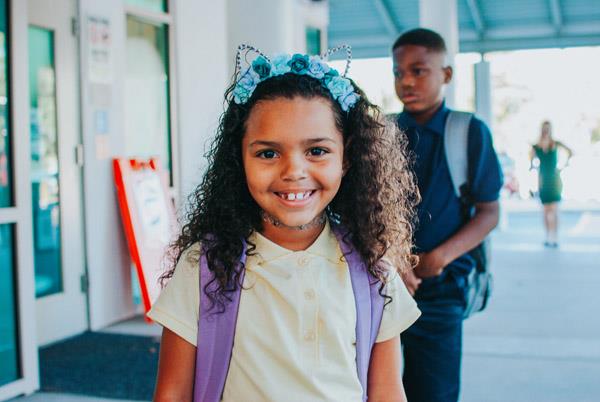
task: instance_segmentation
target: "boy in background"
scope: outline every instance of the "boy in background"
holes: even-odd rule
[[[404,275],[404,280],[410,292],[414,295],[422,314],[415,324],[402,335],[405,368],[403,379],[408,400],[412,402],[457,402],[459,396],[462,338],[462,324],[468,275],[475,265],[470,251],[480,244],[499,221],[499,193],[502,186],[501,170],[488,127],[480,119],[472,117],[468,131],[468,182],[470,195],[474,205],[474,214],[470,220],[464,222],[459,198],[455,194],[444,150],[445,123],[450,111],[444,103],[444,88],[452,79],[452,68],[446,64],[447,51],[443,38],[431,30],[419,28],[404,33],[397,39],[392,48],[396,92],[405,108],[396,121],[408,137],[408,147],[414,158],[414,171],[422,199],[418,207],[418,220],[415,235],[415,248],[421,259],[416,268]]]

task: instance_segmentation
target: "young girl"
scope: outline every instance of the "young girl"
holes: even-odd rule
[[[318,56],[282,55],[269,59],[261,53],[243,73],[239,73],[226,93],[227,106],[209,155],[209,169],[192,197],[186,224],[175,244],[176,267],[164,276],[171,279],[148,315],[163,326],[155,400],[162,401],[356,401],[373,401],[405,401],[400,372],[400,333],[415,321],[420,313],[396,272],[412,269],[411,240],[412,208],[419,197],[403,151],[405,142],[392,126],[384,124],[381,113],[352,81],[341,76]]]

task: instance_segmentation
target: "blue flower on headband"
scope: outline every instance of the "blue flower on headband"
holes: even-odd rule
[[[252,63],[252,69],[257,73],[261,80],[263,80],[269,77],[271,73],[272,66],[271,65],[265,57],[261,56],[257,57]]]
[[[271,61],[272,68],[270,73],[274,76],[281,75],[287,73],[291,71],[291,69],[288,63],[290,60],[290,56],[286,54],[280,54],[273,57]]]
[[[346,95],[350,93],[354,90],[350,80],[339,76],[337,77],[333,77],[326,85],[335,99]]]
[[[235,87],[233,92],[234,98],[235,103],[240,104],[246,103],[254,91],[256,87],[260,81],[260,76],[252,68],[248,68],[241,77],[237,83]]]
[[[323,81],[325,85],[326,86],[328,85],[332,78],[339,76],[339,74],[337,70],[330,68],[323,78]]]
[[[329,90],[334,98],[339,102],[341,106],[344,111],[348,111],[349,107],[353,106],[358,99],[358,95],[354,93],[354,88],[352,84],[349,79],[337,76],[333,76],[326,85]]]
[[[338,98],[338,101],[343,111],[347,111],[352,107],[353,107],[358,100],[359,99],[359,95],[354,92],[344,95],[342,99]]]
[[[308,67],[309,75],[315,78],[319,79],[323,79],[327,73],[331,70],[327,64],[322,62],[321,58],[317,56],[311,56],[309,59],[309,65]]]
[[[308,71],[309,63],[309,59],[307,55],[298,54],[294,54],[291,59],[288,63],[290,67],[292,72],[300,75],[304,74]]]
[[[319,56],[311,56],[299,54],[290,55],[284,54],[278,55],[269,60],[261,53],[241,75],[233,90],[233,99],[236,104],[244,104],[249,100],[258,84],[270,78],[289,73],[300,75],[307,75],[320,81],[322,86],[328,89],[332,96],[340,105],[343,110],[347,111],[356,104],[359,98],[350,80],[339,76],[338,72],[325,63]]]

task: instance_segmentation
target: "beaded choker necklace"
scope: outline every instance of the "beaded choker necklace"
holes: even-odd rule
[[[285,224],[265,211],[263,210],[261,214],[263,221],[268,223],[276,227],[299,231],[306,230],[321,226],[325,223],[326,218],[326,214],[324,213],[316,217],[308,223],[296,226],[290,226]]]

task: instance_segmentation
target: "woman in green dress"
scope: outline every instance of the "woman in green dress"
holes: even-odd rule
[[[558,165],[558,153],[561,148],[567,153],[567,160],[563,168],[567,166],[572,154],[572,150],[562,143],[553,139],[552,134],[552,127],[550,121],[544,121],[541,130],[541,134],[536,144],[532,146],[530,153],[530,160],[532,164],[535,158],[539,160],[539,196],[543,206],[544,223],[546,238],[544,246],[554,248],[558,246],[557,232],[558,226],[558,204],[561,200],[562,186],[562,182]]]

